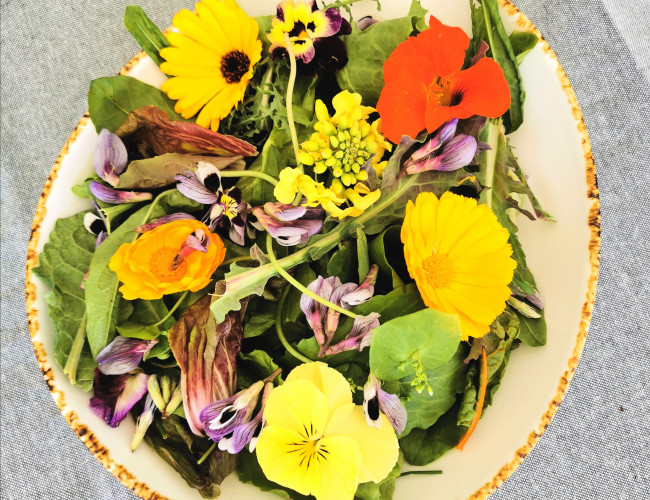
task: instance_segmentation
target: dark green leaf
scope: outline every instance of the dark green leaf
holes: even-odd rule
[[[400,276],[408,277],[405,273],[406,267],[403,251],[403,245],[400,238],[401,226],[391,226],[371,241],[369,248],[372,262],[379,266],[379,283],[384,285],[385,289],[389,287],[395,289],[404,286],[404,282]]]
[[[160,57],[159,52],[162,48],[170,46],[169,42],[157,27],[147,16],[142,8],[138,6],[127,6],[124,17],[124,24],[127,29],[132,35],[147,55],[159,66],[165,60]]]
[[[301,291],[294,287],[291,287],[285,303],[284,317],[285,321],[296,322],[303,314],[300,308],[300,299],[302,295]],[[307,286],[317,278],[316,274],[311,268],[307,262],[295,268],[294,278],[298,280],[302,285]]]
[[[526,344],[533,347],[542,346],[546,344],[547,334],[547,328],[543,310],[539,311],[542,316],[536,319],[526,317],[517,311],[513,311],[519,319],[520,326],[519,330],[519,334],[517,338]]]
[[[244,337],[247,338],[257,337],[263,334],[275,324],[275,311],[266,312],[252,315],[249,321],[246,322],[244,326]]]
[[[509,39],[518,63],[519,65],[529,52],[536,46],[540,39],[534,33],[515,30],[510,34]]]
[[[239,358],[238,366],[251,374],[255,377],[255,380],[260,380],[269,376],[278,369],[278,365],[273,360],[267,352],[259,350],[255,350],[248,353],[240,353]]]
[[[357,268],[358,270],[356,250],[353,242],[348,240],[339,243],[338,248],[333,254],[328,263],[327,268],[327,272],[328,276],[336,276],[340,279],[342,283],[355,282],[357,278]]]
[[[158,326],[145,325],[131,321],[127,321],[127,322],[116,327],[118,333],[123,337],[136,338],[146,340],[151,340],[157,338],[162,333]]]
[[[362,284],[369,272],[370,268],[368,245],[367,237],[361,228],[359,227],[356,232],[357,253],[358,269],[358,282]]]
[[[158,343],[154,345],[152,349],[145,354],[143,358],[144,360],[151,359],[167,360],[170,357],[171,353],[170,345],[168,339],[165,335],[160,335],[158,338]]]
[[[130,112],[147,105],[154,105],[166,112],[171,119],[182,120],[181,116],[174,111],[174,105],[161,90],[131,77],[121,76],[105,77],[93,80],[90,86],[88,97],[89,114],[98,132],[105,128],[114,133],[126,119]]]

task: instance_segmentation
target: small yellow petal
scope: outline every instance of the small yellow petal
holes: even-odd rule
[[[321,362],[315,362],[302,364],[292,370],[285,380],[288,382],[294,380],[308,380],[314,384],[327,398],[330,411],[334,411],[338,407],[352,402],[352,396],[350,386],[341,373]]]

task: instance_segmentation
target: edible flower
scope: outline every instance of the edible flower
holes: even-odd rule
[[[90,409],[112,427],[117,427],[126,416],[131,409],[147,392],[148,375],[141,372],[132,374],[110,375],[104,375],[99,369],[95,369],[93,386],[94,394],[89,403]]]
[[[146,353],[149,352],[158,341],[156,339],[150,340],[143,340],[135,338],[129,338],[118,335],[115,339],[104,348],[97,356],[98,369],[105,375],[121,375],[132,371],[138,367]]]
[[[93,163],[96,173],[104,180],[114,187],[119,184],[119,175],[126,169],[128,158],[126,148],[119,136],[106,129],[102,129],[99,135],[95,148]]]
[[[364,399],[363,406],[367,424],[373,427],[381,428],[383,420],[380,415],[385,415],[399,436],[404,430],[407,422],[407,411],[398,396],[384,391],[381,387],[381,383],[371,371],[364,387]]]
[[[404,222],[401,231],[401,240],[404,244],[404,254],[409,274],[414,280],[427,307],[451,314],[457,314],[460,320],[463,340],[488,334],[491,323],[504,310],[511,293],[508,286],[512,279],[516,263],[512,256],[512,248],[508,242],[509,233],[498,221],[495,215],[487,205],[477,205],[476,200],[447,192],[438,199],[434,193],[420,193],[414,202],[408,201]]]
[[[404,134],[414,138],[425,128],[430,134],[444,123],[454,118],[464,119],[475,115],[496,118],[504,114],[510,107],[510,90],[502,70],[496,61],[483,57],[469,68],[462,70],[466,51],[469,45],[469,39],[462,29],[445,25],[431,15],[429,22],[429,28],[401,43],[388,58],[383,67],[384,85],[376,108],[383,121],[383,132],[392,142],[398,143]]]
[[[376,312],[372,312],[367,315],[357,315],[354,320],[353,325],[350,332],[346,338],[338,343],[330,346],[324,350],[323,355],[331,355],[350,350],[358,350],[360,353],[365,347],[369,347],[372,339],[372,333],[374,329],[380,326],[379,319],[380,315]]]
[[[262,45],[258,37],[259,27],[254,18],[250,17],[232,0],[203,0],[195,4],[196,14],[184,8],[173,17],[173,24],[180,32],[167,32],[166,36],[171,46],[160,50],[160,56],[166,60],[160,67],[163,72],[172,77],[164,82],[160,88],[172,99],[176,101],[175,110],[187,119],[199,113],[195,123],[216,131],[221,120],[242,100],[249,82],[253,75],[255,65],[261,58]]]
[[[144,406],[144,411],[137,417],[136,428],[131,443],[131,450],[135,451],[142,441],[146,432],[154,420],[154,416],[156,407],[150,394],[148,394]]]
[[[166,375],[160,377],[153,373],[149,378],[148,383],[148,393],[155,405],[160,410],[163,420],[171,414],[179,407],[182,401],[182,394],[180,381],[173,379]]]
[[[225,256],[225,248],[219,236],[212,233],[201,221],[182,219],[162,225],[141,235],[134,243],[125,243],[120,246],[109,262],[109,268],[116,273],[122,284],[119,290],[126,300],[142,299],[149,300],[161,299],[163,295],[189,290],[197,291],[208,285],[214,272]]]
[[[229,235],[231,240],[243,247],[245,240],[245,229],[249,205],[242,201],[240,189],[236,187],[224,189],[221,183],[221,177],[218,169],[212,164],[205,162],[199,162],[196,173],[188,171],[181,175],[176,175],[175,178],[179,183],[176,188],[187,197],[200,203],[211,205],[211,207],[201,222],[207,223],[211,231],[215,231],[218,226],[229,226]]]
[[[350,386],[342,374],[320,362],[301,364],[289,374],[284,384],[277,387],[269,395],[264,414],[266,422],[257,442],[256,453],[263,472],[269,480],[295,490],[303,495],[314,495],[317,500],[333,499],[342,500],[352,500],[359,483],[371,481],[380,483],[394,467],[398,457],[399,447],[395,433],[385,416],[380,416],[386,423],[379,429],[367,425],[362,407],[353,404]]]
[[[95,181],[91,181],[89,184],[89,188],[94,197],[103,202],[111,204],[131,203],[135,203],[152,199],[152,194],[147,192],[124,191],[111,188]]]
[[[409,159],[404,163],[403,172],[408,175],[430,170],[445,171],[453,171],[470,164],[477,152],[478,144],[475,138],[469,135],[461,134],[455,135],[458,122],[455,118],[442,125],[437,133],[425,144],[411,155]]]
[[[271,46],[269,50],[273,59],[288,58],[288,54],[285,36],[289,39],[296,58],[298,71],[308,76],[314,76],[318,68],[322,68],[330,72],[335,72],[343,68],[347,63],[348,58],[345,46],[338,36],[351,34],[351,24],[343,18],[337,9],[333,8],[322,11],[317,9],[316,0],[284,0],[278,4],[276,17],[272,21],[272,28],[268,36]]]
[[[108,223],[103,212],[94,200],[93,202],[96,212],[96,214],[90,211],[84,215],[84,226],[87,231],[97,237],[95,247],[97,247],[108,237]]]
[[[322,208],[307,207],[303,205],[295,206],[288,204],[284,204],[268,202],[262,207],[257,207],[252,210],[253,215],[257,218],[258,223],[254,225],[264,229],[282,246],[293,246],[304,243],[312,236],[316,234],[321,230],[323,223],[322,218],[324,214]]]

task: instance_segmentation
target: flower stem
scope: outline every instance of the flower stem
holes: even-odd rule
[[[492,209],[492,199],[495,194],[494,192],[493,185],[494,175],[499,138],[500,130],[500,120],[488,120],[488,135],[487,142],[490,147],[490,150],[485,151],[486,157],[486,164],[485,187],[487,191],[486,202],[488,208]]]
[[[74,339],[67,359],[63,370],[73,384],[75,384],[78,364],[81,353],[86,337],[87,314],[84,312],[81,322]]]
[[[290,133],[297,164],[299,169],[302,171],[302,167],[298,159],[298,142],[293,113],[293,93],[295,84],[297,67],[296,66],[296,59],[290,39],[287,33],[284,33],[284,38],[290,64],[290,74],[287,88],[286,103],[287,115]]]
[[[309,297],[331,309],[347,316],[353,319],[356,318],[357,314],[351,312],[321,297],[307,288],[289,274],[278,262],[272,249],[273,239],[269,232],[267,235],[267,255],[276,272],[286,279],[290,283],[304,294],[308,295]]]
[[[218,267],[226,266],[231,264],[235,262],[245,261],[249,261],[254,260],[252,257],[248,256],[242,256],[238,257],[234,257],[230,259],[224,260],[220,266]]]
[[[174,305],[164,317],[159,321],[153,325],[150,326],[159,326],[165,323],[172,315],[184,300],[188,294],[190,290],[186,290],[177,301]]]
[[[410,475],[439,475],[443,473],[442,470],[414,470],[410,471],[402,472],[398,477],[402,477]]]
[[[296,358],[304,363],[310,363],[312,360],[304,356],[300,353],[289,343],[284,335],[282,327],[284,307],[290,288],[287,286],[282,295],[279,303],[277,307],[275,322],[276,329],[278,337],[283,346],[285,347],[286,351]]]
[[[217,442],[214,442],[210,447],[198,461],[197,459],[197,465],[201,465],[210,455],[213,452],[217,445]]]
[[[474,431],[480,419],[482,412],[486,393],[488,373],[486,348],[483,346],[481,357],[481,380],[476,410],[470,426],[461,439],[456,447],[458,450],[462,450]]]
[[[219,175],[223,178],[251,177],[259,178],[264,180],[275,186],[278,184],[278,180],[269,175],[262,172],[247,170],[240,171],[234,170],[222,170]]]

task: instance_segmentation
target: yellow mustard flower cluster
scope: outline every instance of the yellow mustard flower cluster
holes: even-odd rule
[[[299,169],[286,168],[280,174],[279,183],[275,190],[275,196],[281,203],[291,203],[298,193],[303,195],[310,206],[320,205],[331,215],[340,219],[350,216],[357,216],[379,199],[380,190],[371,191],[365,183],[369,178],[367,168],[373,168],[379,176],[387,163],[381,161],[385,151],[390,151],[392,146],[379,132],[380,120],[375,121],[371,124],[367,121],[374,108],[361,105],[361,98],[359,94],[342,91],[333,98],[332,103],[335,110],[334,116],[330,117],[326,105],[320,100],[316,101],[315,111],[318,122],[314,125],[315,132],[310,138],[302,144],[298,156],[298,161],[304,165],[312,168],[315,177],[326,173],[325,182],[319,182]]]

